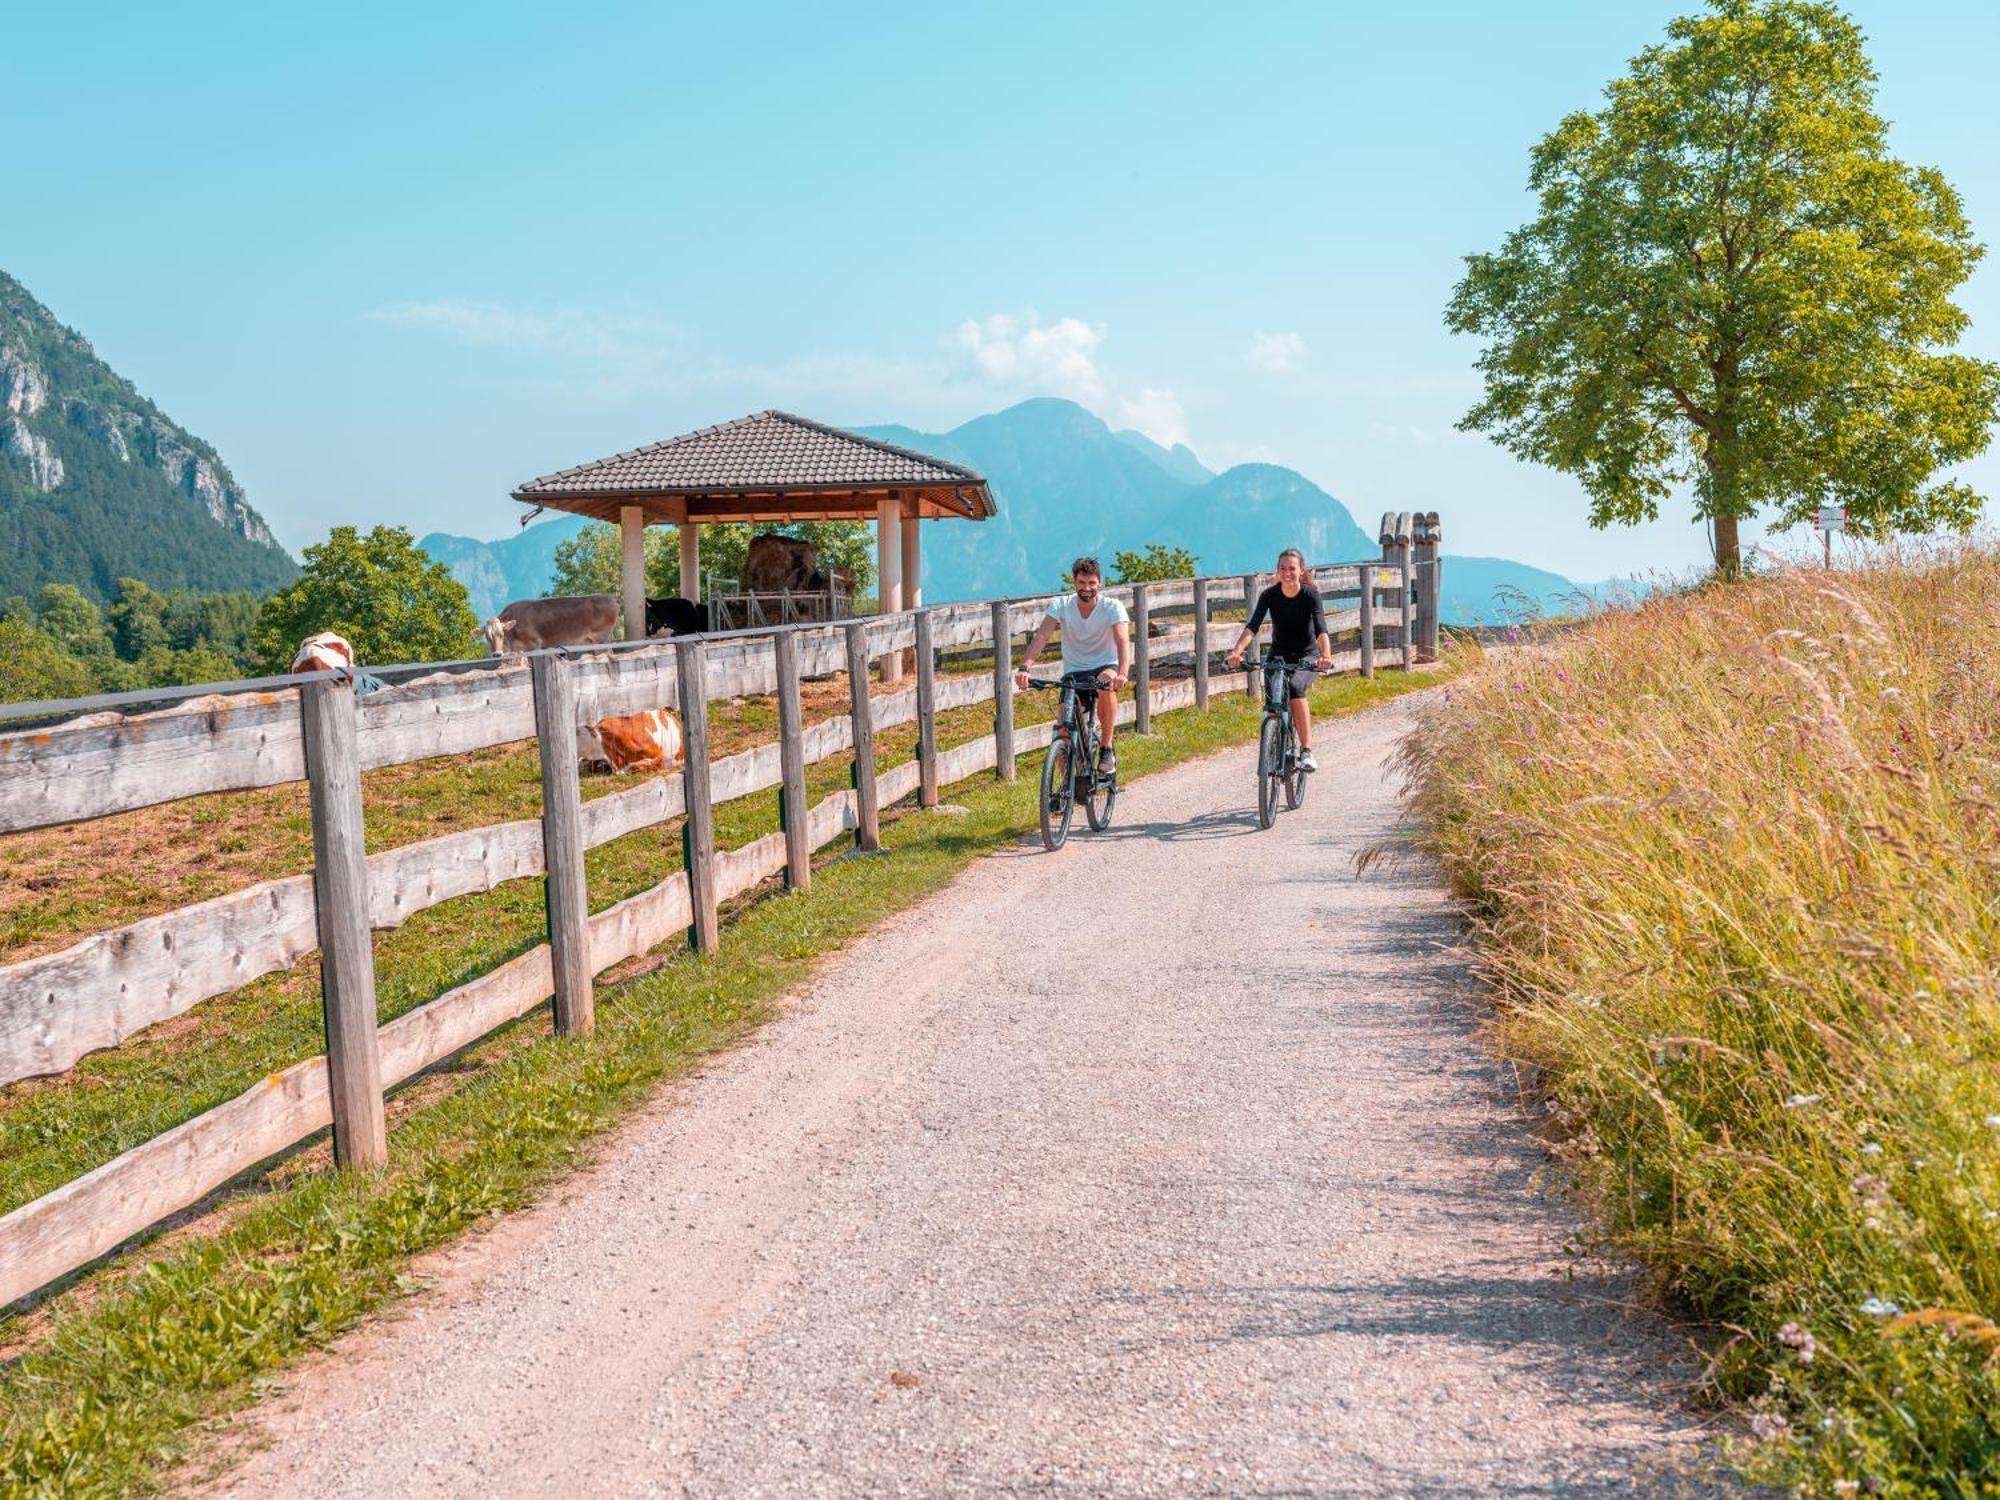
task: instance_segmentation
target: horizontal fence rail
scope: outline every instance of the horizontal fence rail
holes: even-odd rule
[[[934,607],[883,616],[447,665],[360,694],[323,673],[260,681],[250,693],[176,692],[169,707],[145,713],[98,712],[0,736],[0,835],[88,820],[200,795],[309,781],[317,849],[339,850],[339,881],[291,875],[89,936],[61,951],[0,965],[0,1085],[63,1073],[83,1058],[308,957],[336,931],[339,961],[321,964],[333,1052],[304,1060],[0,1218],[0,1306],[38,1290],[331,1124],[342,1162],[380,1160],[383,1093],[553,998],[560,1030],[589,1030],[593,976],[686,933],[705,952],[719,942],[715,906],[781,875],[794,889],[810,884],[812,854],[842,839],[873,847],[878,809],[911,797],[935,807],[941,787],[987,772],[1013,780],[1016,757],[1047,745],[1052,725],[1014,726],[1012,666],[1048,602],[1040,596]],[[652,707],[680,709],[690,748],[684,770],[583,802],[573,768],[544,765],[544,816],[444,834],[360,857],[358,773],[539,738],[545,760],[568,753],[573,728]],[[390,930],[436,905],[533,876],[550,882],[548,941],[382,1025],[365,1025],[375,1006],[370,930]],[[1268,574],[1107,588],[1134,608],[1135,695],[1118,703],[1119,719],[1145,732],[1153,716],[1256,687],[1249,674],[1216,670]],[[1339,669],[1362,671],[1436,651],[1436,520],[1385,515],[1382,558],[1316,569]],[[647,890],[592,914],[581,906],[581,852],[674,819],[684,822],[684,865]],[[704,742],[707,702],[768,694],[778,698],[780,740],[711,761]],[[777,787],[782,797],[781,829],[732,851],[714,848],[712,807]],[[847,674],[850,712],[803,725],[800,681]],[[993,732],[950,749],[937,747],[937,715],[990,702]],[[854,751],[855,786],[808,804],[805,768]],[[869,693],[867,663],[913,651],[917,681],[903,691]],[[917,757],[876,775],[876,735],[916,722]],[[1188,675],[1160,679],[1160,668],[1183,659]],[[41,717],[59,718],[64,704],[34,704]]]

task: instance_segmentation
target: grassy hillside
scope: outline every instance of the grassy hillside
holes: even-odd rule
[[[1819,1493],[1991,1493],[2000,1479],[2000,1048],[2000,710],[2000,556],[1968,548],[1856,574],[1807,572],[1653,601],[1538,645],[1495,655],[1428,715],[1408,754],[1429,836],[1478,916],[1480,942],[1501,996],[1497,1040],[1543,1090],[1551,1128],[1607,1238],[1654,1270],[1661,1290],[1710,1329],[1715,1390],[1754,1406],[1751,1469]]]

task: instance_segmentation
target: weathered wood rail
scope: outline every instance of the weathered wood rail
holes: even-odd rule
[[[385,1157],[383,1093],[551,999],[560,1032],[591,1029],[594,975],[683,933],[702,952],[719,944],[718,905],[780,874],[796,890],[810,885],[812,854],[845,837],[875,847],[880,809],[910,796],[935,807],[942,787],[989,770],[1011,781],[1017,756],[1048,744],[1050,725],[1015,728],[1011,668],[1044,597],[944,606],[827,625],[794,625],[582,654],[547,653],[430,675],[361,697],[329,674],[306,674],[281,691],[195,695],[167,710],[137,715],[98,714],[0,738],[0,834],[89,820],[188,797],[303,780],[310,784],[317,872],[264,883],[83,939],[66,950],[0,966],[0,1085],[64,1072],[83,1058],[321,950],[328,1048],[0,1218],[0,1307],[86,1264],[330,1124],[341,1163],[366,1166]],[[391,929],[437,904],[537,875],[547,881],[548,941],[385,1024],[377,1024],[371,930]],[[544,816],[451,833],[363,856],[360,772],[534,738],[541,752]],[[1213,672],[1265,574],[1112,588],[1135,608],[1135,693],[1120,703],[1120,718],[1146,733],[1154,716],[1256,686],[1244,673]],[[1392,658],[1407,666],[1436,645],[1435,517],[1384,516],[1382,559],[1315,569],[1337,638],[1336,669],[1368,673]],[[576,777],[574,729],[601,717],[655,707],[680,709],[690,750],[684,771],[584,803]],[[684,865],[647,890],[592,914],[584,904],[583,851],[674,818],[684,822]],[[710,762],[706,740],[706,703],[746,695],[776,695],[780,740]],[[781,830],[732,851],[715,848],[713,807],[776,787],[781,792]],[[804,726],[800,680],[846,672],[849,713]],[[938,747],[938,714],[992,702],[993,732],[953,748]],[[870,695],[866,664],[910,647],[917,681],[900,692]],[[854,751],[855,786],[809,804],[806,768]],[[915,721],[916,759],[876,773],[874,736]],[[970,656],[992,668],[954,675],[949,664]],[[1188,660],[1188,676],[1160,676],[1173,659]]]

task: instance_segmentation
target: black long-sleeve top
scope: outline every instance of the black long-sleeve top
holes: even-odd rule
[[[1268,616],[1272,624],[1271,655],[1295,661],[1316,653],[1316,641],[1327,629],[1321,596],[1310,585],[1302,585],[1297,594],[1288,598],[1280,585],[1273,584],[1261,592],[1245,627],[1253,636]]]

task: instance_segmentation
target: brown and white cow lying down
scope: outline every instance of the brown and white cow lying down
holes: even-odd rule
[[[301,643],[288,669],[292,674],[354,667],[354,650],[346,639],[334,632],[326,631],[311,636]]]
[[[669,710],[656,709],[630,715],[607,718],[577,729],[579,761],[585,771],[601,767],[611,772],[638,771],[662,771],[683,764],[685,751],[682,727],[677,715]]]
[[[485,623],[484,630],[491,654],[496,657],[555,646],[603,644],[620,639],[619,596],[612,594],[594,595],[515,601]]]

